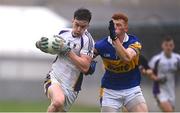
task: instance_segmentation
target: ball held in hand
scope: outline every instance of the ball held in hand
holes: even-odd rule
[[[51,54],[57,54],[57,51],[52,47],[54,46],[53,43],[55,42],[56,38],[54,35],[53,37],[49,38],[48,39],[48,45],[47,52]]]

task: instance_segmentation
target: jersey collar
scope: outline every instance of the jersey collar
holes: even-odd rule
[[[172,57],[173,51],[169,57],[165,55],[165,52],[163,51],[162,50],[161,55],[162,55],[166,58],[168,59]]]
[[[127,42],[129,39],[129,35],[128,37],[127,33],[125,33],[125,36],[123,40],[123,43]],[[108,36],[108,41],[111,45],[112,43],[112,38],[111,40],[110,36]]]

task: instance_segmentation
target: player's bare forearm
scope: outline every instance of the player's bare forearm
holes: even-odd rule
[[[156,81],[158,78],[154,73],[152,69],[145,69],[145,73],[144,74],[148,76],[149,76],[149,77],[151,80]]]
[[[158,77],[154,74],[153,74],[150,76],[151,80],[156,81],[158,80]]]
[[[126,61],[131,61],[136,54],[136,52],[130,48],[127,48],[127,49],[123,47],[123,46],[119,40],[115,40],[114,42],[113,40],[113,43],[120,58],[121,58]]]
[[[86,73],[88,71],[90,64],[90,63],[92,59],[91,57],[87,55],[83,55],[79,56],[74,53],[75,52],[70,51],[67,55],[71,60],[78,68],[81,72]]]

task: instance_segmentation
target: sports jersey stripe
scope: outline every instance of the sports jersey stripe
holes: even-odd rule
[[[92,36],[87,32],[85,32],[85,34],[88,38],[89,39],[88,50],[92,50],[93,44],[92,40]]]
[[[93,48],[93,43],[92,38],[91,36],[89,43],[88,51],[89,49],[88,54],[91,55],[93,54],[91,53]]]
[[[74,91],[80,91],[81,90],[81,86],[83,81],[83,73],[81,72],[74,86]]]
[[[180,69],[180,58],[179,57],[175,58],[177,59],[177,69]]]
[[[53,62],[54,63],[57,61],[58,57],[57,55],[55,59]]]
[[[102,98],[104,95],[104,88],[101,88],[100,91],[100,103],[102,106],[102,102],[103,98]]]
[[[47,96],[48,89],[51,84],[51,81],[50,76],[51,75],[47,74],[46,79],[44,82],[44,91]]]
[[[128,46],[133,49],[133,51],[134,49],[137,54],[141,54],[140,53],[142,46],[139,42],[135,41],[137,42],[135,42],[132,44]]]
[[[92,36],[87,32],[85,32],[85,35],[88,37],[89,41],[88,47],[88,51],[87,55],[92,55],[91,50],[92,52],[93,47],[93,43]]]
[[[69,31],[67,30],[61,30],[59,33],[60,36],[62,34]]]
[[[153,87],[153,94],[156,95],[160,93],[159,83],[155,81],[154,80]],[[157,77],[158,70],[158,67],[160,60],[159,58],[155,63],[155,65],[154,72]]]

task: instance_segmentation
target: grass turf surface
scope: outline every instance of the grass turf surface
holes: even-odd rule
[[[47,106],[48,108],[49,102],[47,101],[36,101],[38,102],[32,101],[0,101],[0,112],[46,112]],[[70,112],[98,112],[100,108],[97,106],[90,106],[80,105],[74,104],[71,109]]]

